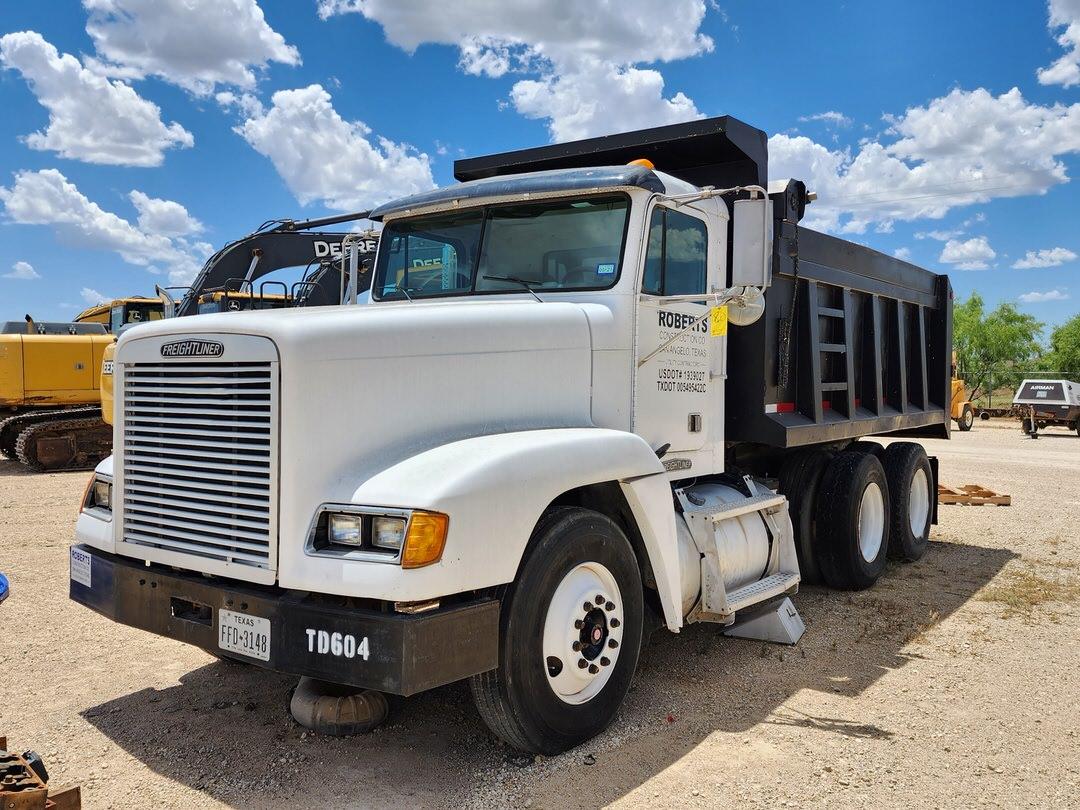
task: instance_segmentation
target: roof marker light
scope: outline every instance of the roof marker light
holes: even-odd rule
[[[644,158],[640,158],[631,161],[626,165],[631,166],[640,166],[649,170],[653,170],[656,168],[651,160]]]

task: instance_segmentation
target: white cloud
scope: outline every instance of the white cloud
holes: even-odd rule
[[[1033,291],[1019,295],[1019,301],[1026,303],[1041,303],[1051,301],[1062,301],[1070,299],[1069,293],[1056,289],[1044,292]]]
[[[959,270],[979,270],[986,269],[989,261],[995,258],[997,254],[990,245],[986,237],[980,236],[963,241],[951,240],[947,241],[939,258],[940,262],[946,264],[955,264]]]
[[[964,234],[963,229],[955,229],[953,230],[935,230],[924,232],[916,232],[914,235],[917,240],[931,239],[944,242]]]
[[[825,123],[829,125],[841,127],[849,127],[853,122],[851,118],[837,111],[827,111],[806,116],[801,116],[797,119],[801,122],[812,122],[816,121]]]
[[[1029,269],[1055,267],[1075,260],[1079,257],[1075,252],[1061,247],[1026,252],[1024,258],[1013,263],[1012,268],[1017,269]]]
[[[435,186],[428,155],[418,152],[408,145],[381,138],[372,144],[371,131],[364,123],[345,121],[333,107],[330,95],[322,86],[316,84],[304,88],[275,92],[269,109],[243,120],[236,130],[251,146],[270,160],[289,188],[304,205],[318,199],[331,208],[346,211],[361,210],[389,199],[431,189]]]
[[[256,70],[264,70],[271,61],[293,66],[301,64],[299,52],[268,24],[256,0],[82,0],[89,14],[86,29],[103,61],[98,66],[104,71],[132,78],[154,75],[199,95],[209,95],[219,83],[249,89],[256,84]]]
[[[91,288],[83,287],[80,291],[80,295],[89,306],[95,306],[112,300],[112,299]]]
[[[912,257],[912,253],[910,249],[906,247],[902,247],[894,250],[893,255],[897,258],[905,261],[909,261]]]
[[[516,110],[527,117],[546,119],[553,140],[564,140],[702,117],[692,100],[680,92],[665,97],[663,75],[642,65],[688,58],[712,50],[713,40],[699,31],[706,12],[706,0],[625,0],[601,3],[560,0],[545,2],[513,3],[500,0],[463,0],[453,3],[427,1],[403,3],[396,0],[318,0],[321,18],[353,12],[381,24],[390,42],[411,53],[426,42],[458,48],[460,68],[468,74],[499,77],[512,72],[532,75],[515,83],[509,97]]]
[[[150,197],[141,191],[134,190],[129,193],[129,198],[138,212],[138,225],[143,231],[168,236],[184,236],[202,232],[205,228],[200,221],[191,216],[184,206],[174,201]]]
[[[248,93],[237,94],[230,91],[222,91],[215,94],[215,99],[224,110],[237,110],[246,117],[263,116],[264,108],[262,103],[255,95]]]
[[[36,272],[32,265],[24,261],[16,261],[12,266],[12,271],[3,275],[4,278],[20,280],[32,280],[41,278],[40,274]]]
[[[516,111],[528,118],[547,119],[553,141],[576,140],[607,132],[632,130],[702,118],[702,114],[691,99],[680,92],[669,98],[664,97],[664,79],[659,71],[597,61],[592,69],[579,72],[547,75],[538,80],[523,80],[516,83],[511,90],[511,99]]]
[[[956,90],[921,107],[910,108],[900,117],[889,117],[888,142],[868,141],[855,150],[832,150],[805,137],[776,134],[769,139],[771,176],[803,178],[820,198],[810,209],[809,226],[862,234],[871,223],[887,220],[939,219],[954,207],[986,202],[993,198],[1043,194],[1054,185],[1069,181],[1065,165],[1058,157],[1080,152],[1080,105],[1041,105],[1027,102],[1016,88],[996,97],[981,88],[972,91]]]
[[[165,149],[193,146],[193,136],[178,123],[164,124],[158,106],[138,95],[132,87],[120,81],[111,81],[86,69],[73,54],[61,54],[37,32],[25,31],[0,36],[0,63],[22,75],[39,101],[49,112],[49,127],[26,137],[26,144],[33,149],[54,151],[64,157],[90,163],[135,166],[158,166],[163,162]]]
[[[1057,36],[1057,41],[1067,52],[1048,67],[1039,69],[1037,75],[1039,82],[1044,85],[1058,85],[1069,87],[1080,84],[1080,0],[1049,0],[1049,29],[1054,32],[1061,28],[1066,29]]]
[[[170,281],[180,284],[190,281],[213,249],[209,244],[147,231],[114,213],[106,211],[85,196],[61,173],[53,168],[39,171],[20,171],[11,187],[0,187],[0,200],[9,221],[18,224],[51,226],[61,241],[79,248],[114,251],[128,263],[145,268],[160,266],[168,271]]]

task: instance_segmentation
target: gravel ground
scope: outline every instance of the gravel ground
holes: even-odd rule
[[[462,683],[394,704],[389,724],[364,738],[336,739],[305,733],[286,713],[291,678],[219,661],[196,649],[114,624],[67,600],[67,548],[86,473],[28,475],[0,460],[0,567],[12,580],[13,594],[0,608],[0,728],[15,749],[32,747],[43,755],[56,783],[80,782],[86,808],[145,806],[192,807],[480,807],[697,806],[1075,807],[1080,786],[1080,631],[1072,613],[1080,596],[1080,438],[1053,428],[1032,442],[1012,422],[982,423],[951,441],[926,441],[928,451],[940,457],[943,484],[979,483],[1014,497],[1010,508],[943,506],[928,555],[919,563],[893,566],[874,590],[850,595],[807,586],[795,599],[808,631],[794,649],[722,637],[715,625],[692,626],[678,636],[658,630],[648,647],[620,719],[601,737],[564,756],[533,761],[515,760],[485,732]]]

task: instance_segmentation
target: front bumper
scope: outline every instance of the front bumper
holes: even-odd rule
[[[272,670],[407,696],[496,668],[498,655],[499,601],[490,598],[461,603],[418,614],[406,614],[345,606],[342,599],[247,585],[169,570],[111,554],[81,544],[73,546],[69,597],[113,620]],[[219,610],[238,612],[270,621],[271,630],[267,661],[219,648]],[[357,645],[366,638],[367,659],[355,654],[346,658],[339,640],[351,635]],[[336,637],[338,644],[319,643]]]

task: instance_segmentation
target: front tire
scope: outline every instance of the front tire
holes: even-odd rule
[[[971,431],[974,423],[974,412],[971,406],[964,406],[961,416],[957,421],[959,430],[963,432]]]
[[[499,668],[469,679],[478,712],[493,733],[514,748],[524,752],[551,755],[573,748],[604,730],[615,717],[632,681],[641,645],[644,603],[640,570],[631,545],[620,528],[604,515],[583,508],[559,507],[546,513],[539,523],[517,577],[504,593],[500,626]]]
[[[864,589],[873,585],[885,569],[889,539],[889,492],[885,473],[878,458],[871,454],[845,451],[837,455],[826,469],[816,501],[817,518],[818,560],[824,580],[831,587],[843,589]]]

